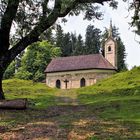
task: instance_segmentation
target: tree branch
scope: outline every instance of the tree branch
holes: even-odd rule
[[[0,50],[4,52],[4,51],[8,50],[9,46],[9,37],[10,31],[12,24],[14,18],[15,18],[17,11],[19,3],[20,0],[8,0],[8,4],[5,12],[2,18],[1,23],[1,27],[0,31],[1,29],[0,36],[0,40],[1,38],[0,43]]]
[[[48,11],[47,5],[49,1],[50,0],[44,0],[43,4],[42,2],[43,15],[46,15]]]
[[[47,16],[49,17],[43,16],[42,16],[39,22],[35,28],[26,36],[21,40],[14,46],[10,49],[8,53],[9,53],[10,57],[10,61],[14,59],[16,56],[17,55],[22,51],[29,45],[32,43],[36,42],[37,40],[38,42],[38,37],[39,37],[41,33],[47,29],[55,23],[57,19],[59,14],[60,14],[61,8],[61,4],[62,6],[61,0],[56,0],[55,3],[55,5],[53,11]]]
[[[64,11],[60,13],[59,17],[64,17],[73,9],[79,4],[90,3],[98,3],[103,5],[103,2],[112,1],[110,0],[76,0],[70,4]]]
[[[110,0],[76,0],[76,2],[80,4],[85,3],[96,3],[103,4],[103,2],[112,1]]]
[[[16,56],[17,55],[22,51],[29,45],[34,42],[38,41],[38,38],[43,31],[44,31],[54,24],[58,18],[62,16],[66,16],[77,4],[84,3],[89,3],[91,2],[96,3],[100,3],[109,1],[111,0],[75,0],[62,14],[61,12],[62,4],[61,0],[55,0],[55,5],[53,10],[48,16],[47,18],[44,14],[42,17],[41,17],[39,22],[35,28],[26,36],[21,40],[14,46],[9,50],[10,60],[13,60]]]
[[[131,22],[132,26],[133,26],[140,17],[139,18],[140,6],[140,0],[139,1],[138,0],[136,4],[136,2],[134,3],[135,7],[133,19],[132,24]]]
[[[59,14],[59,17],[65,17],[71,10],[75,8],[75,7],[79,4],[75,1],[71,3],[64,11]]]

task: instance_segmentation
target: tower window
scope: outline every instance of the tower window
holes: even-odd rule
[[[108,49],[108,51],[111,51],[111,46],[109,46]]]

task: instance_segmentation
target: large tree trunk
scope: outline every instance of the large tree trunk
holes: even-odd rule
[[[4,100],[5,98],[2,86],[2,79],[3,75],[4,74],[0,73],[0,100]]]
[[[2,83],[3,75],[5,71],[8,64],[7,65],[3,65],[3,67],[0,68],[0,109],[26,109],[27,107],[27,99],[21,99],[9,100],[5,100],[4,91],[3,93]],[[2,62],[1,65],[2,66]]]
[[[3,76],[6,70],[6,69],[10,63],[9,56],[8,54],[4,55],[0,55],[0,100],[4,100],[5,98],[3,90],[2,85]],[[9,61],[8,62],[8,60],[9,60]]]

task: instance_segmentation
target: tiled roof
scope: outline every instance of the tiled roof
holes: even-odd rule
[[[116,70],[116,68],[111,65],[113,64],[111,64],[100,54],[93,54],[91,55],[86,55],[76,56],[64,57],[60,57],[53,59],[52,60],[47,67],[45,71],[46,73],[55,72],[72,71],[79,70],[96,69],[105,69]]]

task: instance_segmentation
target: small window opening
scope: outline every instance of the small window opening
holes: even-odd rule
[[[80,81],[80,87],[85,87],[86,83],[86,82],[84,78],[83,77]]]
[[[62,81],[58,80],[56,82],[56,88],[59,88],[60,90],[61,86],[61,82]]]
[[[109,46],[108,49],[108,51],[111,51],[111,46]]]

